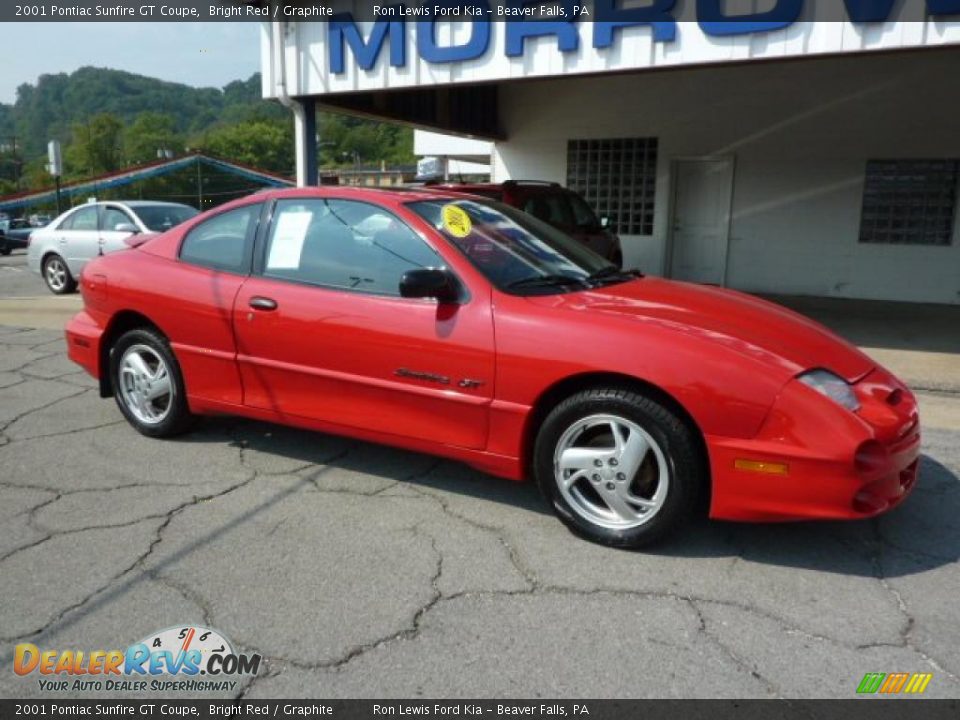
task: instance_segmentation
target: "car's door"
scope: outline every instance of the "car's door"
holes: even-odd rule
[[[99,224],[99,252],[105,254],[126,248],[126,241],[133,233],[130,228],[135,228],[139,231],[140,227],[134,218],[125,210],[118,206],[104,204],[101,208]]]
[[[61,255],[65,260],[72,275],[77,278],[85,263],[99,254],[98,205],[92,204],[81,208],[64,220],[57,230],[58,243]]]
[[[143,283],[142,293],[158,325],[167,330],[185,378],[191,403],[206,400],[240,406],[242,402],[241,383],[235,357],[236,349],[232,317],[232,311],[237,293],[247,278],[251,265],[254,238],[260,219],[262,204],[256,203],[225,210],[193,225],[186,231],[179,248],[178,263],[157,264],[155,273]],[[177,302],[168,301],[174,295]]]
[[[278,200],[258,258],[259,267],[237,294],[234,317],[245,404],[284,415],[304,417],[345,426],[462,447],[481,448],[486,445],[489,404],[493,395],[494,343],[489,289],[475,290],[459,304],[399,297],[400,276],[411,268],[447,265],[429,244],[393,213],[371,203],[350,200],[310,198]]]

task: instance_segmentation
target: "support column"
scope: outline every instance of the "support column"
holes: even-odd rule
[[[296,98],[293,107],[295,131],[295,148],[297,185],[301,187],[318,185],[316,119],[316,105],[314,100],[310,98]]]

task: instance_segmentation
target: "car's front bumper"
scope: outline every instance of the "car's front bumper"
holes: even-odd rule
[[[889,373],[878,367],[854,386],[862,408],[854,414],[797,381],[789,382],[780,393],[759,434],[751,440],[708,437],[707,442],[713,478],[711,502],[711,518],[749,521],[770,521],[816,519],[852,519],[870,517],[888,511],[903,501],[914,487],[918,477],[920,446],[920,428],[916,400],[907,388]]]

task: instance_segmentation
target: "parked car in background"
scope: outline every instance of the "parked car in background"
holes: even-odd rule
[[[573,530],[597,542],[629,548],[649,543],[678,528],[706,500],[714,518],[753,521],[869,518],[888,511],[906,499],[918,479],[920,436],[917,402],[908,388],[860,351],[807,318],[744,293],[647,277],[617,268],[560,230],[502,202],[451,192],[324,187],[264,191],[218,208],[129,250],[94,259],[82,277],[83,309],[65,328],[69,357],[98,379],[102,396],[114,395],[122,415],[144,436],[167,437],[187,430],[196,414],[230,414],[289,424],[449,457],[516,481],[533,476],[556,514]]]
[[[84,204],[71,209],[42,229],[32,231],[28,248],[28,265],[32,271],[42,275],[49,289],[56,294],[66,294],[76,290],[79,274],[85,264],[92,258],[128,247],[130,238],[135,235],[154,235],[167,231],[198,214],[194,208],[183,204],[147,201],[104,201]]]
[[[3,227],[0,227],[0,255],[10,255],[13,250],[27,248],[30,236],[37,229],[30,225],[28,221],[23,219],[14,219],[5,221]]]
[[[425,189],[437,189],[474,194],[499,201],[520,209],[544,221],[577,239],[602,257],[622,268],[623,262],[622,250],[619,237],[606,229],[606,219],[599,219],[586,201],[577,193],[552,182],[508,180],[500,184],[484,183],[448,183],[437,185],[427,185]]]
[[[31,227],[38,228],[44,227],[50,223],[52,219],[50,215],[44,214],[33,214],[29,216],[28,221]]]

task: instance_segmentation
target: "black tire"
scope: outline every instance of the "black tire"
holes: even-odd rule
[[[185,386],[180,368],[167,340],[163,335],[153,328],[137,328],[124,333],[114,344],[110,351],[110,380],[116,402],[125,418],[137,431],[146,436],[156,438],[172,437],[187,431],[194,422],[195,417],[190,413],[186,398]],[[128,350],[136,346],[145,347],[153,351],[164,363],[170,383],[170,393],[166,413],[159,421],[151,423],[142,421],[128,405],[128,396],[122,387],[121,370],[121,362]]]
[[[9,256],[12,252],[12,247],[8,246],[2,246],[4,247],[0,247],[0,255],[5,256]]]
[[[43,278],[49,290],[55,294],[60,295],[65,295],[75,292],[77,288],[76,280],[72,276],[66,263],[62,257],[55,253],[51,253],[44,258],[42,266],[42,272]],[[61,272],[63,277],[62,283],[53,280],[52,275],[60,277]],[[58,273],[51,272],[58,268]]]
[[[547,415],[539,430],[535,443],[533,461],[535,478],[543,495],[561,520],[575,533],[589,540],[612,547],[637,548],[657,542],[679,529],[696,511],[698,499],[708,480],[707,467],[695,431],[670,407],[634,391],[616,387],[598,387],[579,392],[560,403]],[[634,483],[640,482],[644,473],[655,473],[658,488],[661,467],[668,471],[668,482],[657,511],[636,527],[612,528],[598,524],[584,515],[582,498],[603,500],[598,490],[602,484],[613,492],[615,483],[597,481],[598,474],[587,473],[579,483],[580,509],[561,492],[555,470],[555,454],[564,435],[587,418],[601,415],[619,417],[632,423],[655,442],[661,454],[654,453],[654,470],[643,464],[633,477],[625,480],[627,490],[641,496]],[[613,472],[614,468],[604,468],[600,471]]]

